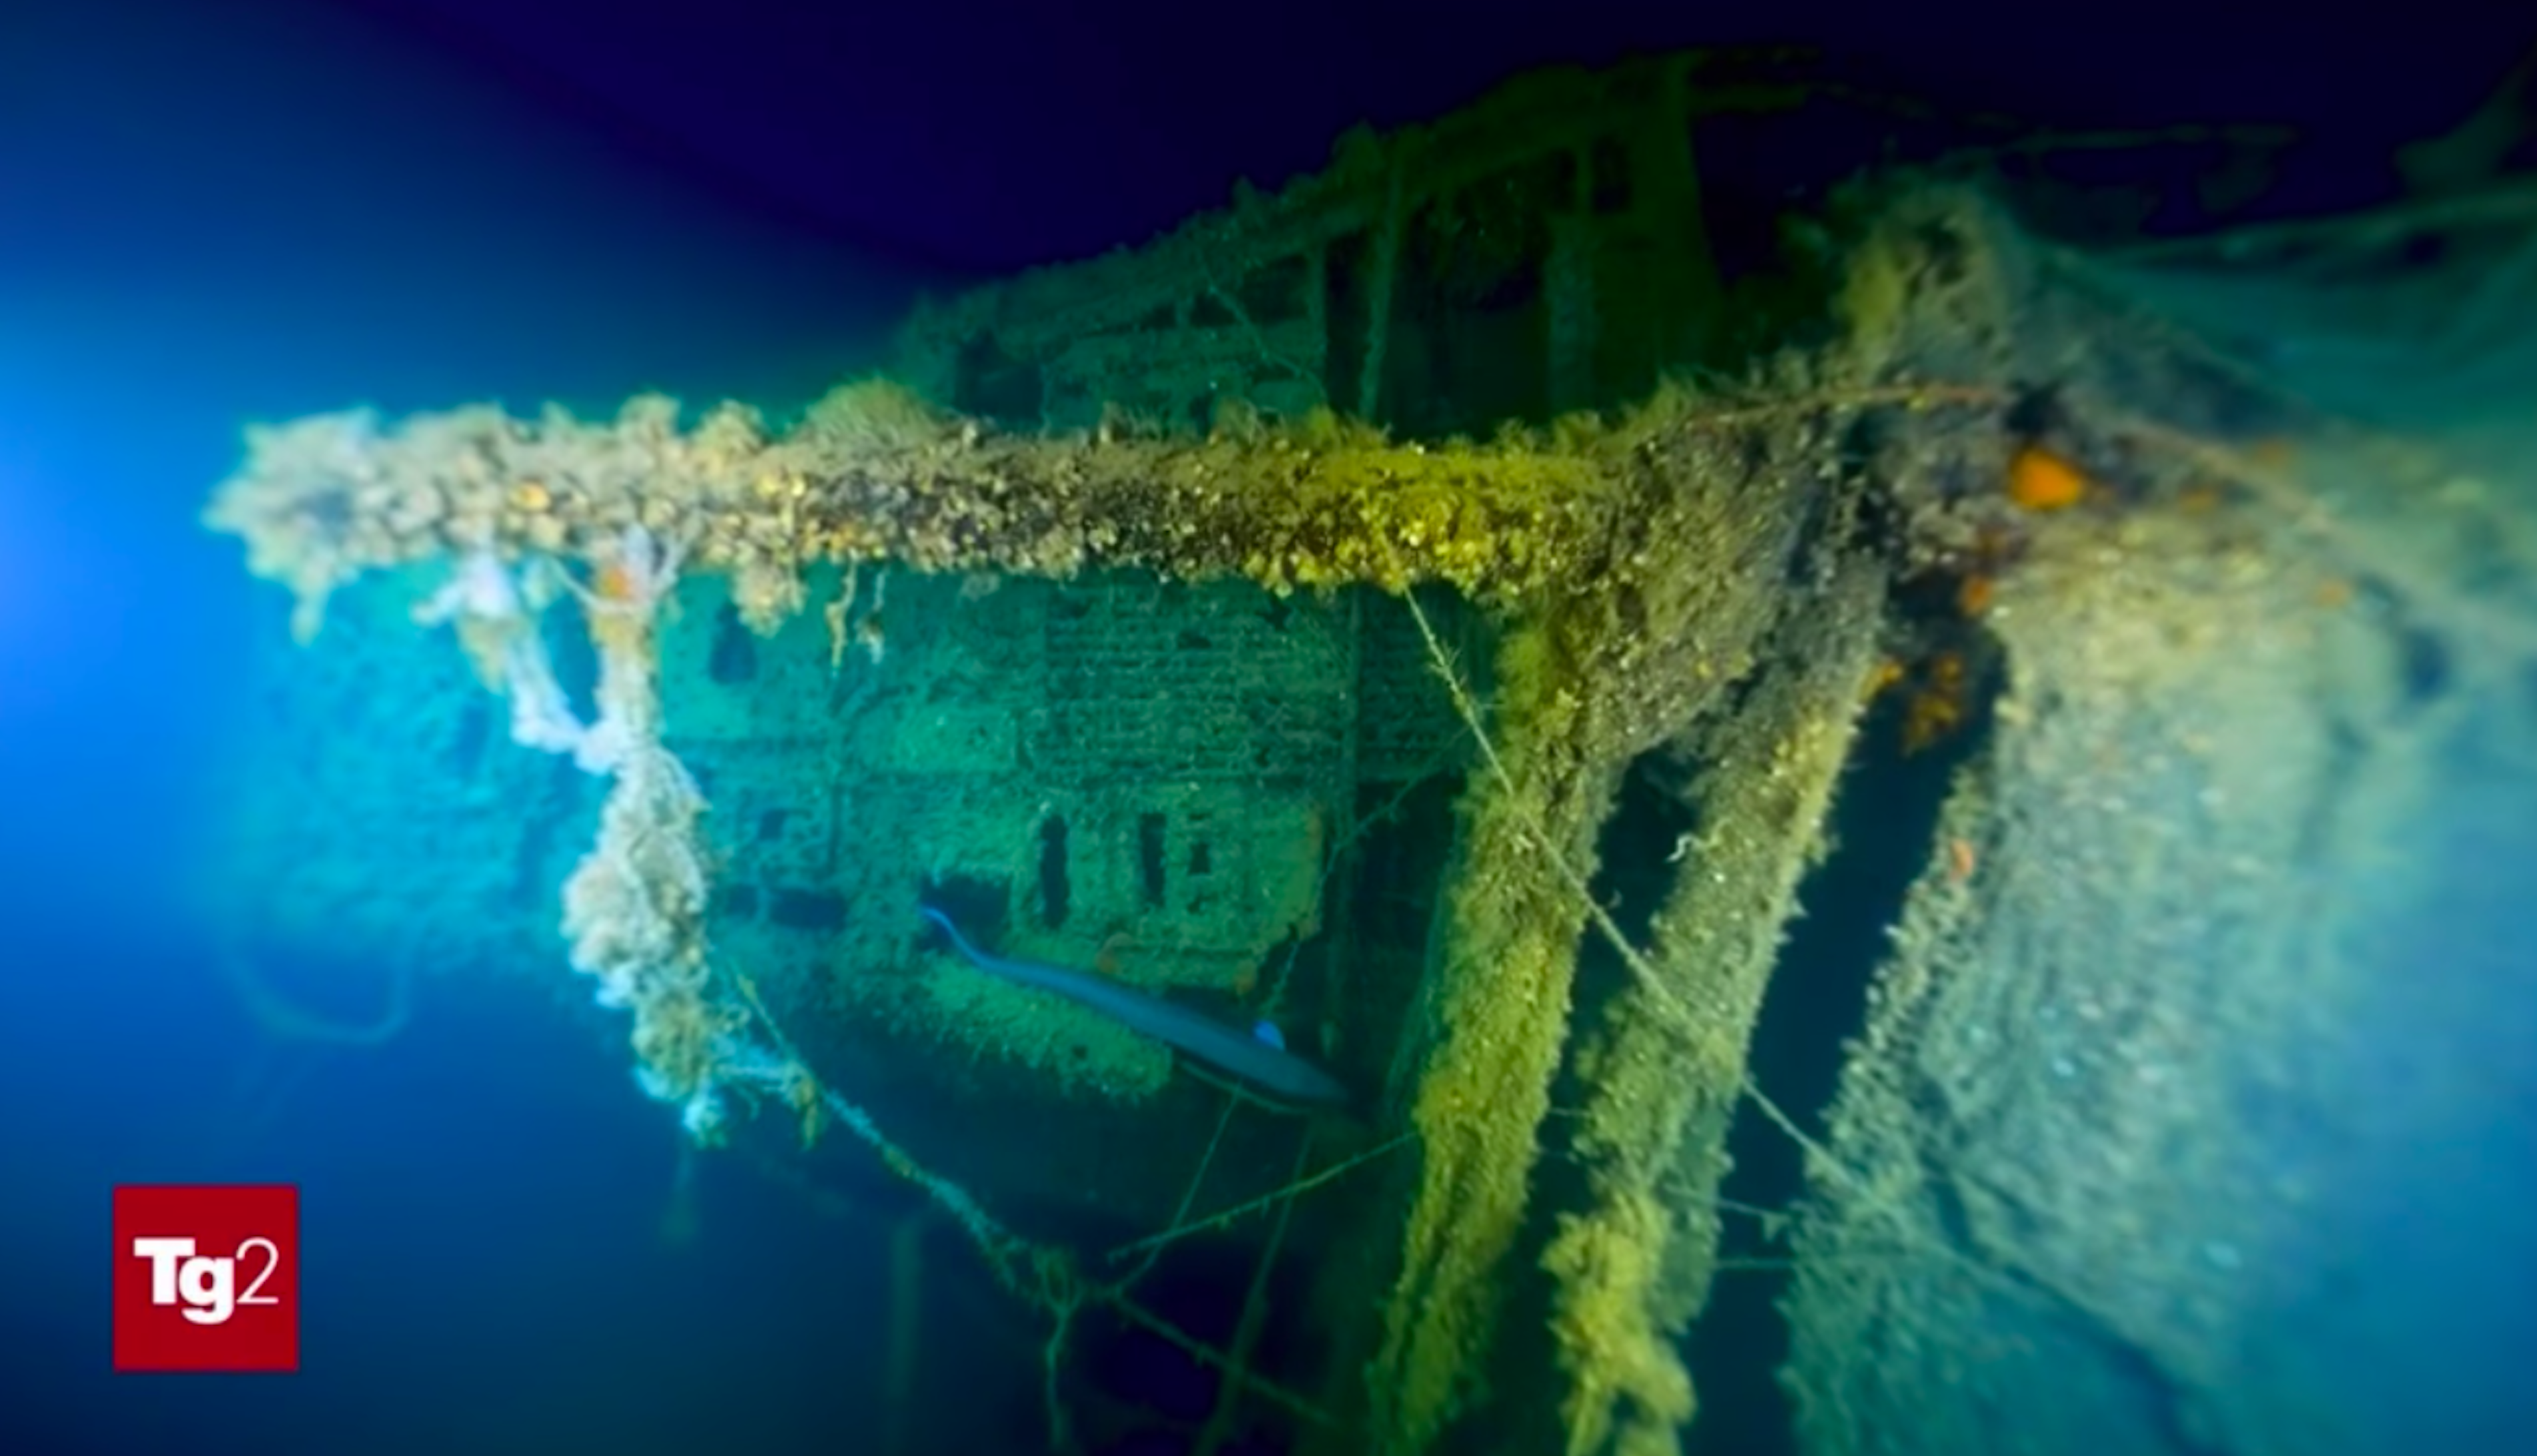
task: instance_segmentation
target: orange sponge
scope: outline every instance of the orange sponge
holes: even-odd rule
[[[2013,502],[2031,511],[2057,511],[2079,504],[2090,492],[2090,481],[2077,466],[2060,456],[2039,446],[2030,445],[2019,449],[2009,468],[2007,489]]]

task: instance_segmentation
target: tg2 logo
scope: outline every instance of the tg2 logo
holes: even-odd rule
[[[298,1366],[298,1199],[294,1185],[119,1185],[113,1192],[113,1358],[116,1370],[293,1370]]]

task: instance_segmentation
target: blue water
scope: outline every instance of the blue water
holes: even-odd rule
[[[215,972],[189,900],[216,772],[251,650],[279,623],[280,593],[245,577],[236,544],[199,530],[195,512],[237,456],[240,423],[369,402],[392,411],[477,398],[605,404],[641,389],[785,401],[867,363],[908,282],[869,261],[734,217],[320,7],[180,7],[107,3],[10,15],[0,124],[0,1451],[25,1452],[828,1451],[873,1421],[885,1226],[828,1218],[742,1168],[708,1162],[694,1172],[698,1237],[673,1248],[659,1237],[680,1163],[668,1120],[626,1083],[622,1053],[530,998],[422,986],[401,1037],[363,1051],[274,1042],[245,1017]],[[108,1189],[115,1181],[287,1178],[302,1184],[305,1272],[301,1373],[279,1377],[115,1377],[108,1372]],[[943,1435],[994,1444],[1037,1417],[988,1400],[943,1401]],[[962,1289],[970,1264],[940,1258],[946,1319],[974,1305],[997,1340],[994,1297]],[[348,1000],[386,992],[343,967]]]

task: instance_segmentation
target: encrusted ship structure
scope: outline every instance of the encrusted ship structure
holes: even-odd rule
[[[1096,1326],[1156,1332],[1224,1376],[1205,1449],[1248,1427],[1306,1451],[1672,1451],[1702,1406],[1696,1325],[1728,1278],[1777,1271],[1797,1441],[1809,1452],[2273,1450],[2302,1379],[2250,1355],[2342,1267],[2321,1228],[2387,1175],[2407,1126],[2466,1115],[2493,1018],[2404,983],[2404,944],[2531,1002],[2500,858],[2537,849],[2537,555],[2526,423],[2473,408],[2479,378],[2528,379],[2525,328],[2459,338],[2412,305],[2296,317],[2379,351],[2280,349],[2281,322],[2436,234],[2457,310],[2528,318],[2531,294],[2464,299],[2453,281],[2532,250],[2526,213],[2498,209],[2129,255],[2049,221],[1996,156],[1771,196],[1759,145],[1836,94],[1769,64],[1674,57],[1532,79],[1435,125],[1343,141],[1328,170],[1130,250],[987,286],[913,319],[891,377],[845,386],[796,419],[639,398],[613,417],[344,414],[263,427],[209,512],[298,603],[233,831],[241,943],[566,986],[625,1032],[643,1083],[694,1135],[833,1187],[885,1168],[954,1218],[1004,1284],[1050,1317],[1052,1372]],[[928,934],[918,907],[942,907],[999,953],[1263,1021],[1360,1094],[1348,1115],[1282,1115],[1178,1071],[1171,1046],[1092,1008],[978,972]],[[1203,1342],[1138,1301],[1143,1274],[1203,1238],[1258,1267],[1232,1340]],[[1730,1136],[1778,1144],[1801,1191],[1759,1209],[1729,1192]],[[1767,998],[1839,1083],[1782,1093],[1755,1035]],[[2453,381],[2442,415],[2339,387],[2377,364]],[[1051,1375],[1053,1440],[1127,1420]],[[1861,877],[1892,881],[1867,935],[1818,933]],[[2370,1449],[2361,1425],[2306,1449]]]

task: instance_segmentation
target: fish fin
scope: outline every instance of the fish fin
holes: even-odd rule
[[[1286,1102],[1245,1084],[1237,1079],[1219,1074],[1201,1065],[1195,1058],[1181,1056],[1174,1059],[1180,1069],[1202,1083],[1225,1094],[1232,1099],[1275,1115],[1307,1115],[1316,1109],[1300,1104]]]

